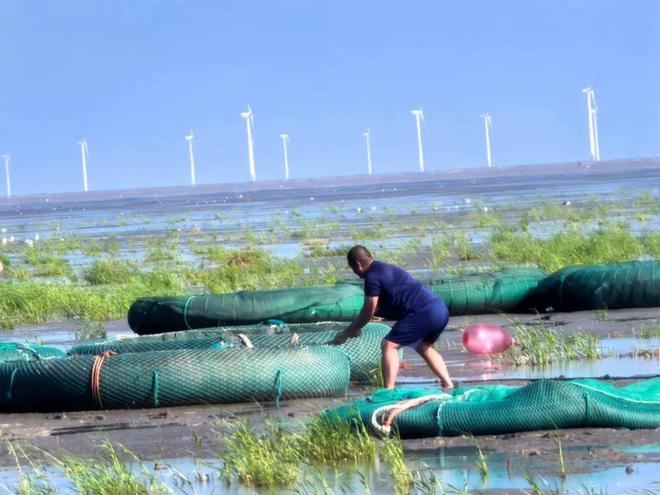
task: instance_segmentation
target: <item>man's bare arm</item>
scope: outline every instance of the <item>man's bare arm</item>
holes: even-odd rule
[[[337,335],[333,342],[336,344],[343,344],[348,338],[359,337],[361,330],[372,318],[375,314],[379,299],[378,296],[365,297],[363,306],[359,314],[343,332]]]

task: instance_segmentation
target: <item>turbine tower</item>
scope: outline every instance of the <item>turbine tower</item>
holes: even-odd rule
[[[487,165],[490,169],[492,166],[491,139],[492,125],[492,120],[490,114],[486,113],[481,115],[484,122],[485,130],[486,147],[487,161]]]
[[[588,116],[590,148],[591,157],[593,161],[600,161],[600,156],[597,121],[597,109],[594,90],[590,87],[586,87],[582,91],[587,96]]]
[[[3,160],[6,178],[6,197],[9,198],[11,197],[11,185],[10,180],[9,169],[10,161],[11,157],[9,153],[7,153],[1,156]]]
[[[411,111],[411,113],[415,116],[416,120],[417,132],[418,147],[419,153],[419,167],[421,172],[424,172],[424,160],[422,142],[421,123],[424,119],[423,109],[419,108]]]
[[[189,134],[184,137],[188,141],[189,151],[190,166],[191,174],[191,182],[193,186],[196,185],[195,164],[194,160],[193,147],[193,141],[194,137],[192,129]]]
[[[249,166],[250,170],[250,176],[252,181],[256,180],[255,166],[254,161],[253,142],[252,131],[253,133],[254,120],[253,113],[249,105],[246,112],[241,112],[240,116],[246,120],[248,143]]]
[[[83,139],[77,142],[80,144],[81,149],[82,163],[83,179],[83,183],[84,191],[86,192],[88,191],[87,168],[87,161],[88,149],[87,140]]]
[[[285,179],[289,181],[289,174],[288,151],[288,146],[289,138],[288,134],[280,134],[280,138],[282,139],[284,156],[285,175]]]
[[[372,160],[371,156],[370,135],[370,129],[369,129],[362,135],[365,137],[367,154],[368,175],[372,175]]]

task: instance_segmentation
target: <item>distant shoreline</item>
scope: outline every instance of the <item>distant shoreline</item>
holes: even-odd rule
[[[568,175],[577,177],[606,175],[624,171],[628,174],[633,170],[646,171],[657,171],[660,178],[660,157],[611,160],[596,162],[589,161],[545,164],[507,166],[507,167],[452,169],[442,171],[436,170],[423,172],[390,173],[384,174],[339,176],[283,180],[268,180],[252,182],[243,182],[202,184],[195,186],[165,186],[149,188],[115,189],[80,192],[40,193],[16,196],[9,199],[0,198],[0,206],[31,204],[49,202],[59,203],[108,201],[117,199],[156,198],[203,195],[226,192],[237,193],[274,190],[281,191],[292,191],[319,188],[387,184],[416,183],[446,181],[451,185],[452,181],[477,179],[546,176]]]

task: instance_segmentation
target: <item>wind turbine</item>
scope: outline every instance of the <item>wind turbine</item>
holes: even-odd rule
[[[280,138],[282,139],[284,156],[285,174],[285,179],[288,180],[289,178],[289,174],[288,151],[288,146],[289,138],[288,134],[280,134]]]
[[[419,154],[419,167],[421,172],[424,172],[424,160],[422,142],[421,123],[424,119],[423,109],[419,108],[420,109],[414,109],[410,112],[416,117],[417,135]]]
[[[11,197],[11,185],[10,180],[9,169],[10,161],[11,157],[9,153],[7,153],[2,155],[2,158],[4,162],[4,166],[6,178],[6,197],[9,198]]]
[[[253,113],[249,105],[248,106],[247,111],[240,114],[242,118],[246,120],[248,143],[248,152],[249,158],[250,176],[252,181],[256,180],[255,166],[254,161],[253,142],[252,131],[253,133],[254,120]]]
[[[189,134],[184,137],[188,141],[189,151],[190,164],[191,174],[191,182],[193,186],[196,185],[195,164],[194,160],[193,147],[193,141],[194,137],[192,129]]]
[[[367,158],[368,170],[368,174],[371,175],[372,173],[372,160],[371,156],[370,135],[370,129],[366,129],[368,130],[362,135],[365,137],[366,142]]]
[[[600,156],[597,121],[597,109],[594,90],[590,87],[586,87],[582,91],[587,96],[588,116],[590,148],[591,157],[593,161],[600,161]]]
[[[482,119],[484,120],[485,132],[486,145],[487,159],[487,164],[489,168],[492,167],[491,141],[492,124],[492,120],[490,114],[486,113],[481,115]]]
[[[84,191],[86,192],[88,191],[87,170],[87,161],[88,149],[87,140],[83,139],[77,142],[80,144],[81,150],[82,161],[83,181]]]

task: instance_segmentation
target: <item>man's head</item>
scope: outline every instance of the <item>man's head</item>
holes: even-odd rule
[[[373,262],[373,257],[369,250],[363,246],[359,245],[356,245],[349,250],[347,254],[347,260],[349,265],[355,274],[361,278],[364,278],[364,276]]]

